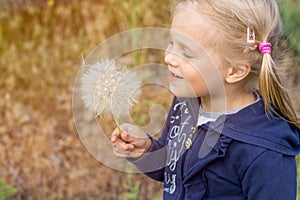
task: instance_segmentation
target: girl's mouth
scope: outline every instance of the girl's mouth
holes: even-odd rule
[[[183,77],[180,73],[175,71],[171,69],[170,68],[169,66],[169,74],[170,78],[184,79],[183,78]]]

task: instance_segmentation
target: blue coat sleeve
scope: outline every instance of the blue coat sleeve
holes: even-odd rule
[[[152,144],[150,148],[144,155],[137,159],[127,159],[131,162],[142,172],[151,178],[155,180],[163,182],[164,180],[164,169],[166,164],[167,154],[167,139],[169,131],[170,125],[170,119],[173,114],[174,116],[174,110],[172,109],[176,103],[177,101],[175,97],[173,100],[172,106],[168,114],[168,116],[166,120],[165,126],[159,139],[155,139],[150,137],[152,141]]]
[[[244,192],[247,196],[247,200],[264,200],[268,199],[277,200],[296,200],[297,180],[297,170],[295,157],[291,156],[287,156],[268,150],[266,150],[257,157],[247,168],[242,181],[242,185]]]
[[[152,146],[150,148],[144,155],[137,159],[127,159],[136,166],[139,171],[140,171],[154,180],[163,182],[164,178],[164,169],[166,161],[166,154],[167,156],[166,150],[166,146],[164,142],[164,140],[160,140],[161,138],[158,140],[151,138],[152,142]]]

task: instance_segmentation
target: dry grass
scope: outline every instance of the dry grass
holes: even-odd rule
[[[136,1],[136,5],[116,4],[116,2],[109,1],[100,3],[95,1],[70,1],[52,6],[28,2],[20,7],[16,4],[9,5],[2,2],[3,8],[0,12],[0,96],[0,177],[4,177],[9,184],[17,188],[18,192],[12,199],[130,199],[125,195],[130,192],[128,186],[140,179],[139,194],[142,199],[153,199],[153,195],[160,194],[161,186],[142,175],[138,175],[128,179],[127,174],[106,167],[92,157],[83,146],[78,137],[74,126],[71,105],[73,83],[81,63],[81,55],[86,56],[95,46],[108,37],[127,28],[128,19],[121,19],[123,14],[113,9],[123,9],[119,6],[142,6],[143,17],[129,8],[124,14],[128,17],[138,17],[139,24],[130,23],[134,26],[150,25],[160,25],[153,21],[162,16],[153,16],[158,14],[147,9],[151,1]],[[111,129],[115,126],[109,121],[107,129]]]

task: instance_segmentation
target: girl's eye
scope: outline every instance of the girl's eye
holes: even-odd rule
[[[188,52],[184,51],[183,56],[187,58],[193,58],[193,56]]]
[[[194,57],[190,50],[185,48],[183,48],[183,55],[185,58],[189,58],[189,59]]]

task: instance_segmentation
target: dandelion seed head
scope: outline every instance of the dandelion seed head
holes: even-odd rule
[[[131,106],[135,104],[140,93],[139,89],[141,84],[136,75],[133,71],[130,71],[123,66],[117,63],[111,59],[105,59],[91,65],[85,65],[84,63],[85,70],[82,76],[81,85],[82,98],[85,106],[96,116],[101,115],[106,108],[110,109],[110,110],[115,117],[119,118],[120,116],[128,113]]]

